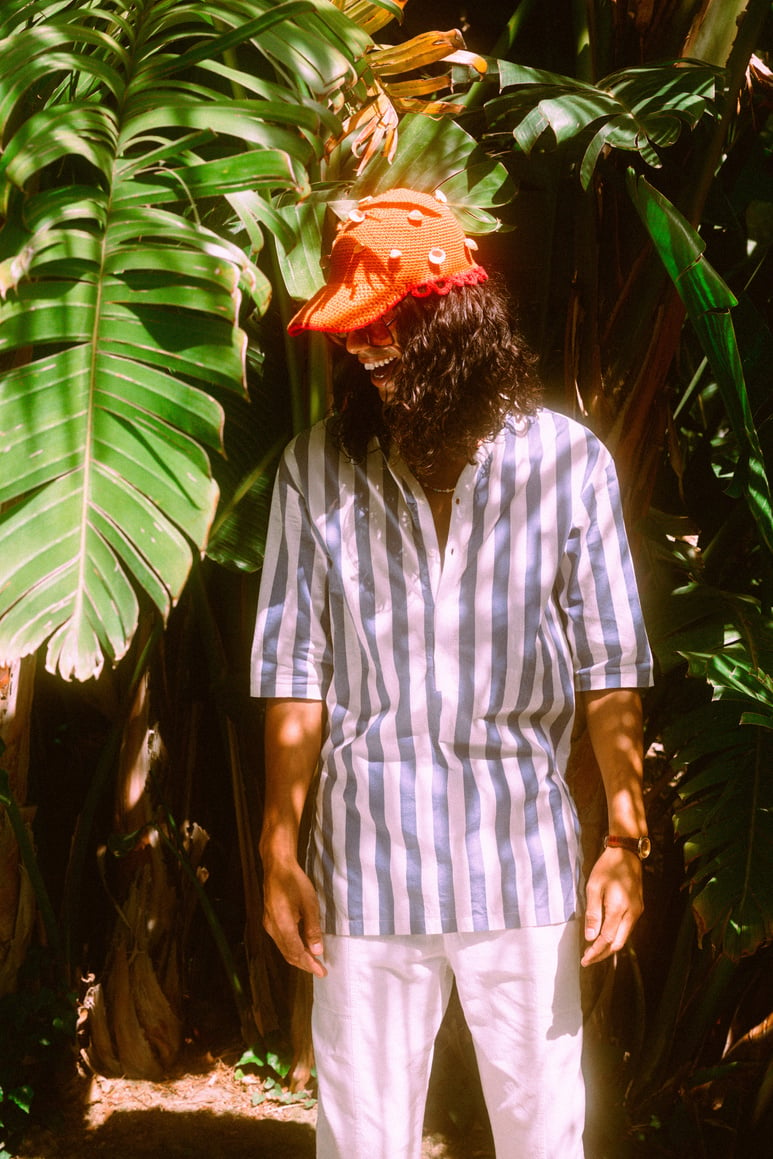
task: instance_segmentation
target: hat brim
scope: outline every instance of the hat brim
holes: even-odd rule
[[[434,294],[445,296],[452,288],[479,284],[489,279],[485,268],[475,264],[468,269],[450,276],[425,281],[396,295],[392,284],[379,286],[373,282],[324,286],[294,315],[288,325],[288,334],[293,335],[306,331],[334,333],[346,333],[369,326],[409,296],[424,298]]]
[[[356,285],[344,284],[324,286],[305,303],[288,324],[288,333],[293,335],[306,331],[341,333],[368,326],[390,310],[406,297],[407,292],[395,296],[394,285],[380,286],[360,283]]]

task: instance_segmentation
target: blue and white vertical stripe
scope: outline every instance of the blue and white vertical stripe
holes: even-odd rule
[[[399,459],[386,460],[376,443],[362,464],[341,456],[324,423],[296,438],[285,453],[276,483],[253,651],[253,695],[325,700],[328,718],[308,867],[319,888],[325,929],[344,934],[436,933],[563,923],[577,911],[578,859],[576,812],[564,780],[577,690],[647,686],[652,670],[610,455],[592,433],[565,417],[544,409],[533,420],[510,421],[463,472],[456,487],[448,542],[441,556],[430,508],[420,486]]]

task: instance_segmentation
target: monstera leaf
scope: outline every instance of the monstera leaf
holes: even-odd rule
[[[86,679],[124,654],[135,630],[140,602],[149,600],[164,617],[181,591],[194,555],[206,542],[218,498],[206,451],[220,449],[222,410],[208,389],[243,392],[246,337],[238,322],[244,293],[263,311],[270,285],[249,257],[218,228],[213,206],[222,194],[306,192],[308,168],[333,123],[320,98],[355,78],[353,61],[364,37],[332,5],[301,0],[133,1],[6,3],[0,16],[0,120],[4,127],[0,165],[0,205],[5,221],[0,237],[0,439],[3,467],[0,492],[0,664],[47,646],[47,666],[68,678]],[[242,45],[253,66],[243,68],[233,54]]]

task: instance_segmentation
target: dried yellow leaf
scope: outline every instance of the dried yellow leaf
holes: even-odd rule
[[[446,32],[436,31],[421,34],[397,46],[378,46],[367,54],[368,65],[380,76],[393,75],[425,66],[444,59],[450,54],[465,50],[466,46],[460,30],[453,29]]]
[[[473,69],[481,75],[484,75],[487,71],[488,65],[485,59],[477,54],[464,50],[460,50],[442,58],[444,62],[452,63],[462,65]]]
[[[398,17],[390,11],[367,0],[334,0],[336,7],[366,32],[370,34],[379,30]],[[400,16],[409,0],[392,0],[393,5],[400,9]]]
[[[453,115],[463,112],[465,105],[443,101],[436,101],[428,102],[409,99],[398,99],[394,102],[396,110],[400,113],[414,113],[428,116]]]
[[[452,79],[450,73],[403,82],[390,82],[387,87],[391,99],[414,98],[425,94],[434,93],[450,86]]]

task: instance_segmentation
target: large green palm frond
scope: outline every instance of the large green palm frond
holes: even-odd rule
[[[705,242],[671,203],[641,176],[628,171],[628,186],[630,195],[675,286],[684,302],[688,315],[714,373],[740,452],[738,462],[726,488],[730,495],[744,494],[762,541],[773,552],[773,502],[770,483],[746,385],[743,362],[738,346],[731,311],[738,303],[731,290],[705,257]]]
[[[528,154],[549,135],[559,144],[580,139],[585,147],[579,172],[584,189],[590,186],[598,161],[606,148],[637,152],[650,166],[661,166],[661,150],[675,143],[684,128],[692,128],[714,105],[720,70],[704,62],[681,60],[672,62],[622,70],[601,80],[597,85],[500,60],[489,72],[489,79],[498,78],[503,94],[486,103],[486,114],[493,133],[512,132],[517,148]]]
[[[220,449],[222,413],[207,387],[243,391],[246,337],[237,321],[244,291],[263,310],[269,283],[242,250],[206,221],[213,199],[251,189],[268,198],[279,190],[305,192],[308,168],[325,138],[319,124],[329,117],[319,99],[352,78],[357,32],[331,5],[263,0],[118,0],[12,3],[0,15],[0,212],[4,218],[0,239],[0,435],[3,466],[0,491],[0,663],[47,645],[47,668],[83,680],[127,651],[144,597],[165,617],[187,578],[193,555],[205,543],[218,498],[205,448]]]

